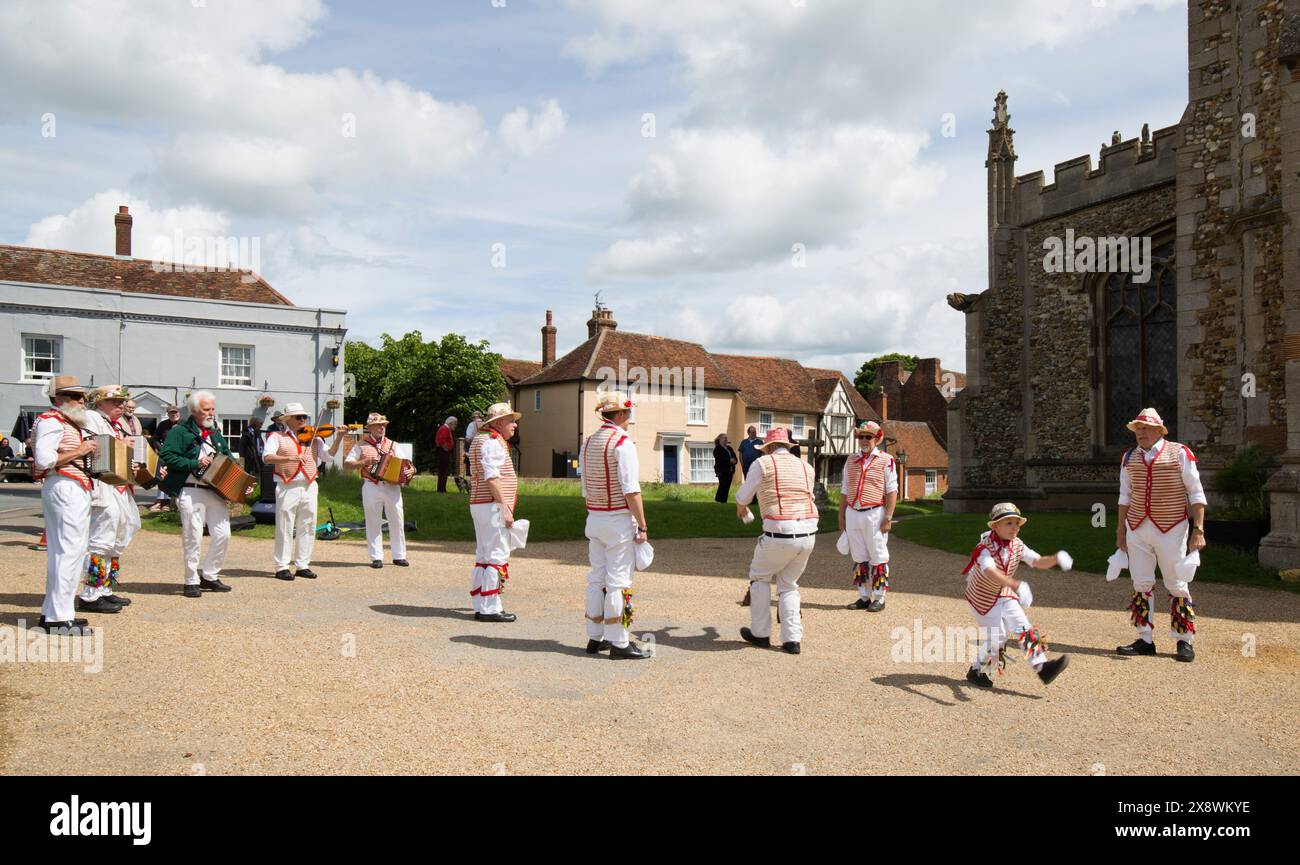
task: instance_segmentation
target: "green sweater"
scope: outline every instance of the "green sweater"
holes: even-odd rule
[[[177,496],[190,475],[197,471],[201,442],[200,428],[192,416],[170,429],[159,453],[159,457],[168,470],[167,475],[158,486],[170,496]],[[218,429],[214,427],[209,434],[210,442],[217,452],[228,456],[232,455],[229,445]]]

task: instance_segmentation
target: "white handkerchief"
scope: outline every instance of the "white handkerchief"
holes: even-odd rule
[[[1126,552],[1117,549],[1108,559],[1108,566],[1106,574],[1106,578],[1107,582],[1116,580],[1119,576],[1121,572],[1129,567],[1129,560]]]
[[[842,555],[848,555],[850,552],[850,544],[846,532],[841,532],[836,544],[837,551]]]
[[[527,519],[520,519],[514,521],[513,525],[510,530],[510,550],[525,549],[530,523]]]
[[[1033,602],[1033,595],[1029,583],[1026,581],[1022,580],[1020,586],[1016,591],[1021,606],[1027,608],[1031,606]]]
[[[755,519],[751,510],[747,509],[740,516],[742,523],[747,525],[752,523]]]
[[[1199,551],[1195,551],[1188,554],[1178,562],[1175,568],[1178,580],[1184,582],[1189,582],[1193,580],[1197,569],[1200,565],[1200,558]]]
[[[1063,571],[1068,571],[1072,570],[1073,564],[1073,560],[1069,553],[1061,549],[1057,554],[1059,568]]]
[[[637,570],[645,570],[649,568],[653,561],[654,553],[653,547],[647,542],[635,545],[635,566]]]

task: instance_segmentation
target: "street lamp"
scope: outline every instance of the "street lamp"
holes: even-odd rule
[[[907,467],[908,453],[904,450],[900,450],[897,455],[897,460],[902,467],[902,500],[907,501]]]

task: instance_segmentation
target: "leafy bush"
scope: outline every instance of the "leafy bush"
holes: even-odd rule
[[[1237,453],[1230,464],[1217,472],[1211,484],[1212,489],[1226,497],[1229,503],[1228,512],[1215,515],[1225,517],[1247,519],[1263,519],[1268,517],[1268,496],[1263,486],[1279,466],[1276,458],[1266,452],[1256,443],[1252,443]]]

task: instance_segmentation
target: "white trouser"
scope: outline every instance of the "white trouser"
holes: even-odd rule
[[[363,480],[362,499],[365,516],[368,552],[371,560],[383,560],[382,522],[385,515],[388,521],[391,553],[394,560],[406,559],[406,548],[404,532],[404,514],[402,494],[400,485],[384,482],[376,483]]]
[[[800,598],[798,582],[804,571],[815,544],[815,536],[785,539],[764,535],[759,537],[750,566],[751,630],[755,637],[771,637],[770,591],[774,581],[777,588],[781,643],[801,642],[803,633],[800,610]]]
[[[115,487],[104,485],[101,495],[102,506],[92,505],[87,560],[87,574],[91,555],[103,557],[111,561],[123,554],[140,525],[139,510],[130,489],[119,492]],[[88,579],[82,586],[81,598],[89,603],[102,595],[113,595],[112,585],[92,586]]]
[[[1127,536],[1129,570],[1135,592],[1145,594],[1153,592],[1157,563],[1166,590],[1171,597],[1191,599],[1188,581],[1178,580],[1176,566],[1185,555],[1189,528],[1188,520],[1184,520],[1166,532],[1161,532],[1148,518],[1136,529],[1128,529]],[[1147,642],[1153,642],[1152,625],[1146,624],[1137,628],[1139,637]],[[1192,641],[1194,635],[1179,633],[1171,629],[1171,636],[1178,640]],[[1155,614],[1154,604],[1148,596],[1152,621]]]
[[[845,520],[845,531],[849,541],[851,554],[855,564],[865,563],[872,567],[888,563],[890,559],[887,545],[889,534],[880,532],[880,526],[885,510],[882,505],[865,511],[857,511],[850,507],[846,509]],[[870,580],[865,580],[858,586],[860,598],[874,600],[883,600],[886,593],[884,589],[872,591]]]
[[[980,638],[977,659],[971,669],[977,669],[996,662],[1000,652],[1010,636],[1020,637],[1022,632],[1032,630],[1032,626],[1018,600],[1012,598],[1000,597],[987,614],[982,615],[972,609],[980,629]],[[1034,649],[1029,658],[1029,662],[1037,671],[1047,659],[1040,645]]]
[[[74,617],[74,604],[78,584],[84,571],[89,531],[91,493],[70,477],[51,472],[42,483],[41,494],[47,545],[46,593],[42,606],[42,616],[48,621],[71,621]]]
[[[476,536],[475,564],[471,576],[471,599],[475,612],[490,614],[503,612],[503,603],[501,597],[502,584],[500,569],[486,565],[508,566],[510,551],[510,533],[500,516],[500,506],[494,503],[471,504],[470,509]],[[502,524],[494,526],[494,520]]]
[[[184,486],[175,500],[181,524],[183,553],[185,570],[184,581],[186,585],[199,585],[201,575],[210,580],[217,580],[226,558],[230,535],[229,510],[228,503],[210,488]],[[205,523],[210,537],[209,548],[200,565],[201,542]]]
[[[635,561],[635,545],[636,521],[629,510],[609,512],[589,512],[585,532],[589,542],[589,558],[591,569],[588,575],[585,602],[586,626],[589,639],[603,639],[618,647],[626,647],[629,642],[628,630],[623,623],[626,591],[630,594]]]
[[[300,570],[309,568],[316,534],[318,486],[314,479],[310,481],[299,477],[287,483],[277,477],[276,486],[276,529],[274,555],[274,563],[277,571],[289,568],[291,556],[295,568]]]

